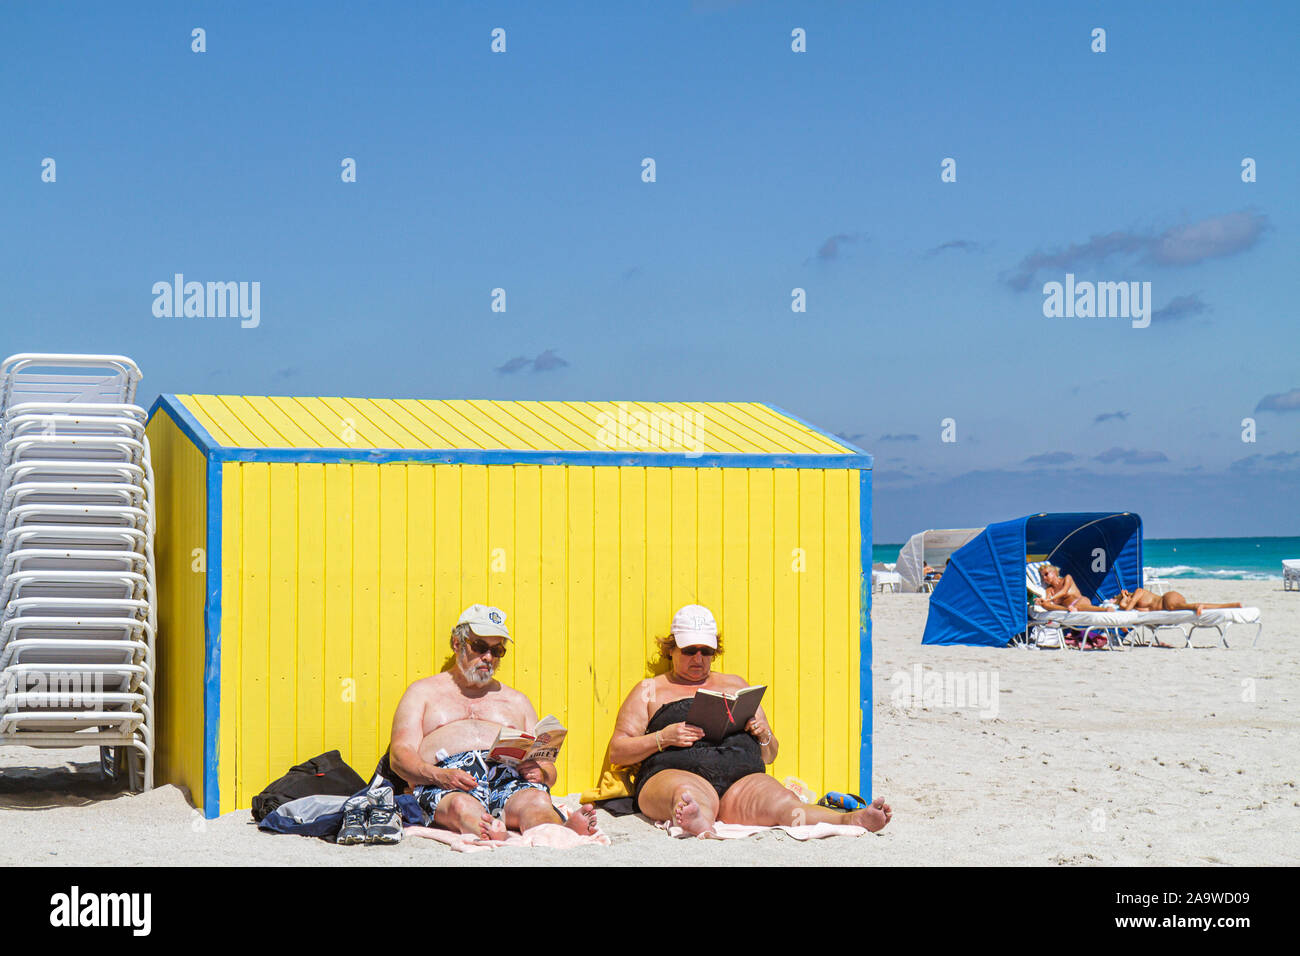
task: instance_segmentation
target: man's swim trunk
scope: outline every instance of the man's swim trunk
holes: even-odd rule
[[[502,818],[506,802],[515,794],[524,789],[537,789],[549,794],[549,789],[544,783],[527,781],[513,766],[486,762],[487,751],[467,751],[450,756],[438,764],[439,768],[462,770],[478,780],[478,786],[471,791],[431,786],[415,787],[412,792],[418,803],[431,817],[445,796],[465,792],[480,802],[493,817]]]

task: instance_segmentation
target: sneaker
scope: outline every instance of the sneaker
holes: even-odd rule
[[[354,805],[346,806],[341,826],[335,841],[340,845],[355,845],[367,842],[367,832],[366,825],[369,806],[365,803],[359,802]]]
[[[400,842],[402,838],[402,828],[400,815],[393,807],[377,806],[371,809],[365,831],[365,842],[372,844],[395,844]]]

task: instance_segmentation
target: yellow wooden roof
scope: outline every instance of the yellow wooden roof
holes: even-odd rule
[[[610,452],[625,449],[649,452],[680,450],[684,443],[705,454],[856,454],[858,450],[761,403],[570,402],[554,401],[434,400],[208,395],[173,396],[221,446],[260,449],[506,449],[514,451]]]

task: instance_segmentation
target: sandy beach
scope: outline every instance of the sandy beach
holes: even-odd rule
[[[612,846],[459,853],[428,839],[409,838],[397,847],[339,847],[317,839],[261,834],[246,810],[204,821],[179,789],[167,785],[144,795],[116,794],[99,779],[96,749],[53,751],[0,748],[0,861],[7,865],[551,865],[915,865],[936,864],[1111,865],[1300,864],[1300,593],[1284,592],[1280,581],[1179,580],[1176,589],[1203,601],[1239,601],[1261,608],[1265,629],[1252,648],[1253,626],[1229,631],[1230,648],[1178,649],[1144,648],[1091,652],[920,646],[928,596],[883,594],[874,597],[874,789],[894,807],[894,820],[881,834],[801,843],[777,832],[735,841],[674,840],[642,817],[598,816]],[[997,696],[958,708],[909,693],[919,665],[925,673],[968,677]],[[1201,643],[1213,643],[1213,632],[1198,632]]]

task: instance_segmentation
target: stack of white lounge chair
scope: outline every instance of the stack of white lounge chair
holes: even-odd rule
[[[1300,590],[1300,559],[1287,559],[1282,561],[1283,567],[1283,582],[1284,590]]]
[[[154,492],[144,409],[132,403],[142,374],[133,361],[120,355],[19,354],[0,364],[0,529],[0,744],[58,748],[99,745],[103,764],[111,773],[126,769],[132,789],[153,787],[156,594],[154,563]]]

